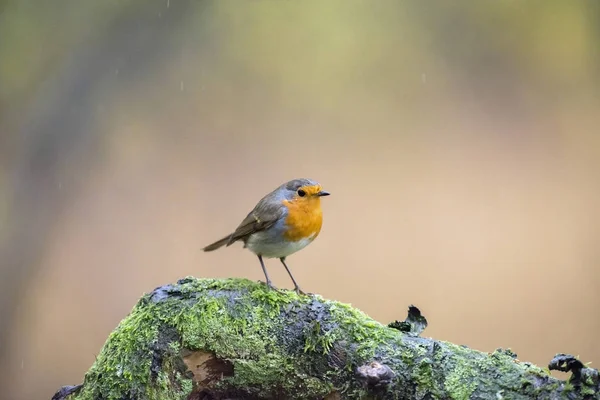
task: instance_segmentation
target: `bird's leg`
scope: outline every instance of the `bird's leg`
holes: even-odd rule
[[[285,262],[285,257],[281,257],[280,260],[293,282],[295,287],[294,290],[299,294],[300,294],[304,295],[305,293],[301,290],[299,286],[296,282],[293,276],[290,271]]]
[[[266,283],[268,287],[272,289],[276,289],[272,284],[272,283],[269,277],[265,266],[261,255],[258,255],[258,258],[260,262],[262,269],[266,278]]]

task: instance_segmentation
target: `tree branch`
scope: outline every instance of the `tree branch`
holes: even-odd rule
[[[64,387],[54,395],[53,400],[126,399],[360,399],[598,399],[600,391],[598,370],[585,368],[581,362],[568,355],[557,355],[547,370],[516,359],[516,353],[500,349],[488,354],[461,346],[418,336],[428,323],[416,307],[410,307],[406,321],[382,325],[350,306],[316,296],[299,296],[295,292],[268,290],[264,284],[238,279],[220,280],[185,278],[176,284],[163,286],[143,296],[132,311],[111,334],[81,385]],[[550,376],[549,368],[574,372],[567,382]]]

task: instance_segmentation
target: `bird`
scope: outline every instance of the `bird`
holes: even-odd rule
[[[305,294],[296,281],[286,263],[286,258],[304,248],[314,241],[321,231],[323,218],[321,206],[321,197],[330,195],[317,181],[305,178],[291,180],[281,185],[263,197],[247,215],[232,233],[213,243],[204,247],[203,251],[208,252],[216,250],[223,246],[228,247],[238,241],[243,242],[243,247],[248,249],[257,256],[266,279],[266,284],[269,289],[275,289],[267,272],[263,259],[278,258],[285,268],[293,283],[295,292],[299,294]]]

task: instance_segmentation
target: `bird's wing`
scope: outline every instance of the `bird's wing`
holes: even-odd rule
[[[230,237],[227,246],[228,246],[238,240],[247,238],[251,234],[265,230],[274,225],[284,214],[284,207],[281,203],[270,201],[260,201],[256,206],[239,225]]]

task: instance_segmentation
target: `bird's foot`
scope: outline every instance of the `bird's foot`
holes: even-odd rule
[[[307,293],[302,290],[299,286],[296,286],[294,289],[295,292],[299,295],[312,295],[309,293]]]

